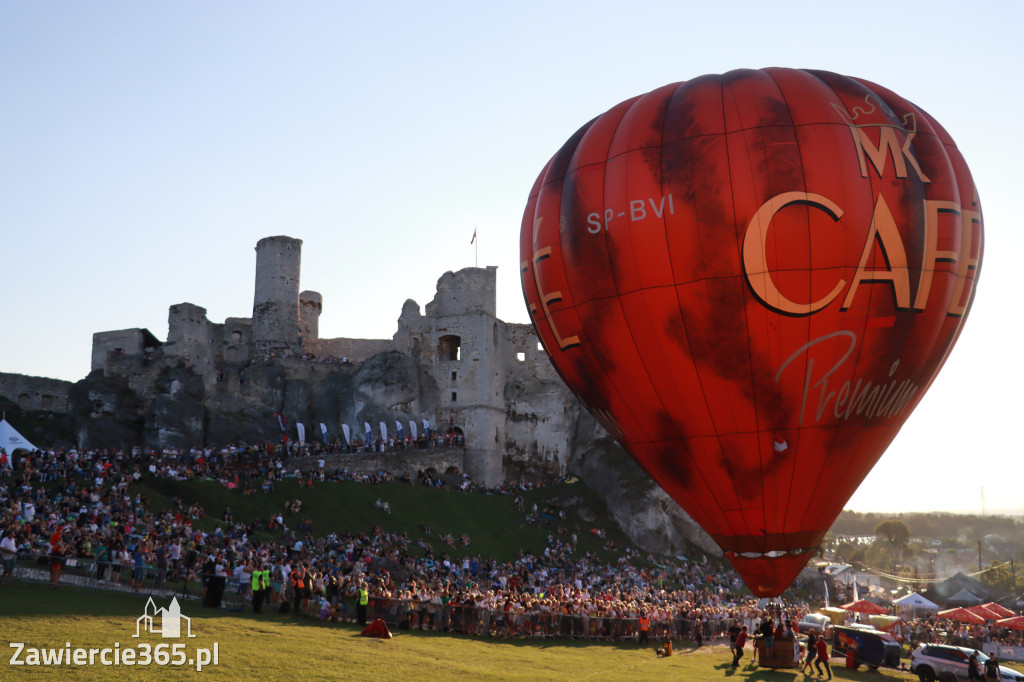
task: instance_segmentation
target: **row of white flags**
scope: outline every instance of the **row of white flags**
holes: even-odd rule
[[[305,444],[306,438],[305,428],[302,423],[296,422],[299,444]],[[341,425],[344,438],[347,444],[352,443],[352,430],[347,423]],[[386,422],[379,422],[379,432],[381,440],[388,441],[388,430]],[[365,442],[374,440],[372,428],[368,422],[364,422]],[[417,422],[409,420],[410,435],[414,440],[418,438]],[[404,439],[403,425],[401,421],[396,420],[395,424],[397,430],[396,439]],[[320,423],[320,428],[325,445],[328,441],[328,429],[324,423]],[[430,437],[430,426],[427,419],[423,419],[422,423],[425,435]]]

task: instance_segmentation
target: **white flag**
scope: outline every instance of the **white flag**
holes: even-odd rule
[[[386,441],[388,439],[387,428],[384,422],[379,423],[382,440]]]
[[[305,443],[305,429],[303,424],[299,422],[296,422],[296,426],[298,434],[299,443],[301,445]]]
[[[327,428],[325,424],[321,422],[320,425],[321,430],[323,438],[325,445],[326,445],[328,440],[327,437]]]
[[[414,420],[409,421],[411,435],[414,440],[418,438],[417,430],[417,426]]]
[[[351,440],[350,427],[346,424],[342,424],[342,429],[344,437],[346,444],[349,444]]]

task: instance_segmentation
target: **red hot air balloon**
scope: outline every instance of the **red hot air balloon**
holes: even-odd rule
[[[523,291],[540,339],[563,379],[598,420],[715,540],[756,596],[776,596],[786,588],[818,547],[825,533],[925,393],[958,336],[972,303],[983,252],[982,212],[971,176],[952,139],[926,112],[876,84],[827,72],[772,68],[734,71],[669,85],[617,105],[578,130],[547,164],[531,192],[520,231]]]

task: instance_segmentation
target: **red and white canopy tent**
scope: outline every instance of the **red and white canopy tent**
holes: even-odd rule
[[[940,618],[950,619],[971,624],[984,624],[985,620],[984,618],[962,607],[958,607],[937,612],[937,617]]]
[[[872,615],[883,615],[888,614],[888,609],[867,600],[863,599],[841,606],[841,608],[847,611]]]
[[[996,621],[996,624],[1000,626],[1018,630],[1024,630],[1024,616],[1014,616]]]
[[[1018,614],[1008,608],[1001,605],[995,602],[990,602],[982,605],[991,612],[998,614],[1003,618],[1012,618],[1018,615]]]

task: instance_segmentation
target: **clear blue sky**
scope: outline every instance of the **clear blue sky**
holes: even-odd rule
[[[4,292],[0,371],[78,380],[88,373],[92,332],[141,326],[166,339],[168,306],[185,301],[204,306],[212,322],[251,314],[256,241],[280,233],[304,239],[302,287],[324,294],[321,337],[390,338],[405,298],[426,304],[441,273],[474,264],[473,229],[479,229],[479,265],[498,265],[498,317],[527,322],[517,271],[519,225],[529,189],[544,163],[579,126],[622,100],[671,82],[743,67],[789,66],[830,70],[883,84],[930,112],[955,138],[974,175],[984,209],[987,247],[975,308],[947,365],[903,431],[848,505],[856,510],[980,510],[983,486],[987,509],[1023,513],[1024,449],[1015,426],[1024,417],[1020,267],[1024,236],[1011,205],[1021,194],[1022,133],[1011,117],[1024,109],[1020,77],[1024,2],[837,3],[527,2],[514,3],[178,2],[4,0],[0,5],[0,188]]]

